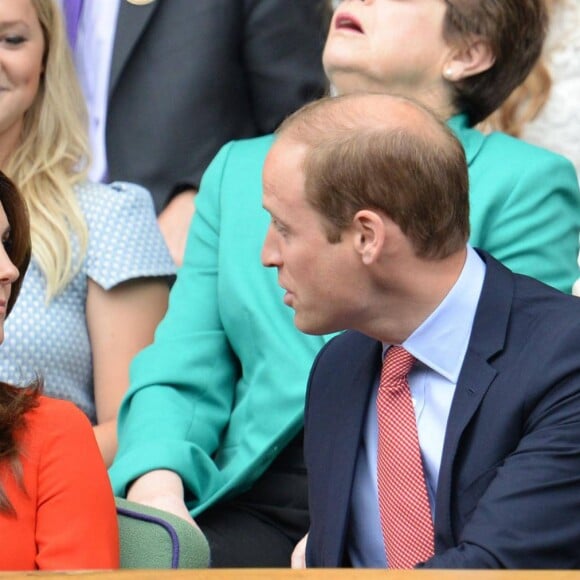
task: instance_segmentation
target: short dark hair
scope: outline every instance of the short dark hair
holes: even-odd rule
[[[6,214],[10,229],[10,239],[6,249],[8,256],[20,273],[19,277],[12,285],[12,291],[7,306],[7,314],[11,311],[20,291],[21,285],[31,257],[31,244],[28,214],[25,203],[14,183],[4,174],[0,171],[0,202]]]
[[[447,6],[443,34],[446,41],[450,43],[458,43],[470,37],[480,37],[488,43],[495,58],[494,65],[485,71],[452,84],[456,109],[467,114],[471,125],[475,125],[494,112],[527,76],[540,56],[548,25],[548,15],[544,0],[445,0]]]
[[[464,247],[469,236],[469,191],[467,165],[463,147],[449,128],[424,107],[409,99],[384,95],[351,95],[322,100],[306,106],[285,121],[279,131],[284,135],[286,131],[298,142],[307,145],[304,166],[306,199],[326,220],[328,241],[340,242],[342,231],[349,227],[356,212],[365,209],[380,210],[390,217],[411,241],[417,256],[432,259],[442,259]],[[389,118],[389,106],[394,100],[406,103],[423,112],[419,128],[397,121],[393,124],[383,123],[378,117]],[[362,120],[359,111],[343,105],[350,101],[371,98],[384,99],[384,113],[380,111]]]

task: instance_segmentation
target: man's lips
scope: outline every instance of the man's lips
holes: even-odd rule
[[[289,302],[290,302],[293,295],[292,291],[288,290],[283,284],[279,283],[279,285],[285,293],[283,299],[283,300],[286,305],[290,305]]]
[[[339,13],[335,18],[334,24],[334,28],[338,30],[349,30],[353,32],[360,33],[365,33],[358,19],[351,15],[347,13]]]
[[[293,303],[293,294],[289,293],[291,292],[286,292],[283,298],[283,301],[286,306],[288,306],[292,307]]]

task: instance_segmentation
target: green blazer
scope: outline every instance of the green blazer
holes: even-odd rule
[[[153,344],[136,356],[131,368],[131,386],[121,406],[119,418],[119,450],[110,474],[116,495],[123,495],[129,482],[152,469],[163,468],[177,472],[185,483],[187,504],[194,516],[216,502],[248,489],[302,426],[306,382],[312,360],[329,337],[307,336],[295,330],[292,310],[284,306],[275,271],[261,267],[260,252],[270,218],[261,206],[261,170],[273,137],[228,143],[218,154],[203,177],[183,263],[171,293],[168,312],[158,328]],[[577,238],[580,227],[580,198],[574,170],[563,158],[504,136],[486,136],[467,128],[462,117],[450,121],[466,147],[472,181],[472,241],[505,261],[509,266],[569,290],[576,275]]]
[[[137,356],[131,367],[131,386],[120,410],[119,423],[120,448],[110,474],[117,495],[124,494],[127,483],[144,473],[156,468],[168,468],[180,474],[189,493],[188,505],[194,515],[216,501],[248,488],[301,428],[306,380],[314,356],[325,343],[325,338],[300,334],[293,325],[293,311],[282,303],[283,291],[278,287],[276,271],[262,267],[260,260],[261,247],[270,219],[261,206],[261,170],[272,136],[229,143],[222,149],[204,175],[188,240],[184,261],[171,292],[168,312],[156,331],[154,343]]]

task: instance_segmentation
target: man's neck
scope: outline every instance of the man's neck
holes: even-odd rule
[[[390,286],[382,293],[378,292],[377,297],[365,318],[357,330],[382,342],[392,344],[401,344],[434,312],[455,285],[465,264],[467,253],[465,249],[442,260],[426,260],[416,259],[402,270],[396,287]]]

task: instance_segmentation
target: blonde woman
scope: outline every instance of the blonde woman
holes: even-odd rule
[[[88,151],[83,100],[76,78],[59,10],[53,0],[0,0],[0,168],[19,185],[30,214],[33,258],[22,287],[21,299],[6,326],[6,341],[0,357],[0,381],[23,383],[38,375],[44,379],[46,394],[75,402],[91,419],[103,458],[110,465],[116,449],[116,417],[119,404],[128,384],[128,368],[132,356],[151,341],[156,326],[167,308],[168,286],[165,279],[175,268],[157,228],[152,203],[146,190],[129,184],[97,185],[86,181]]]

